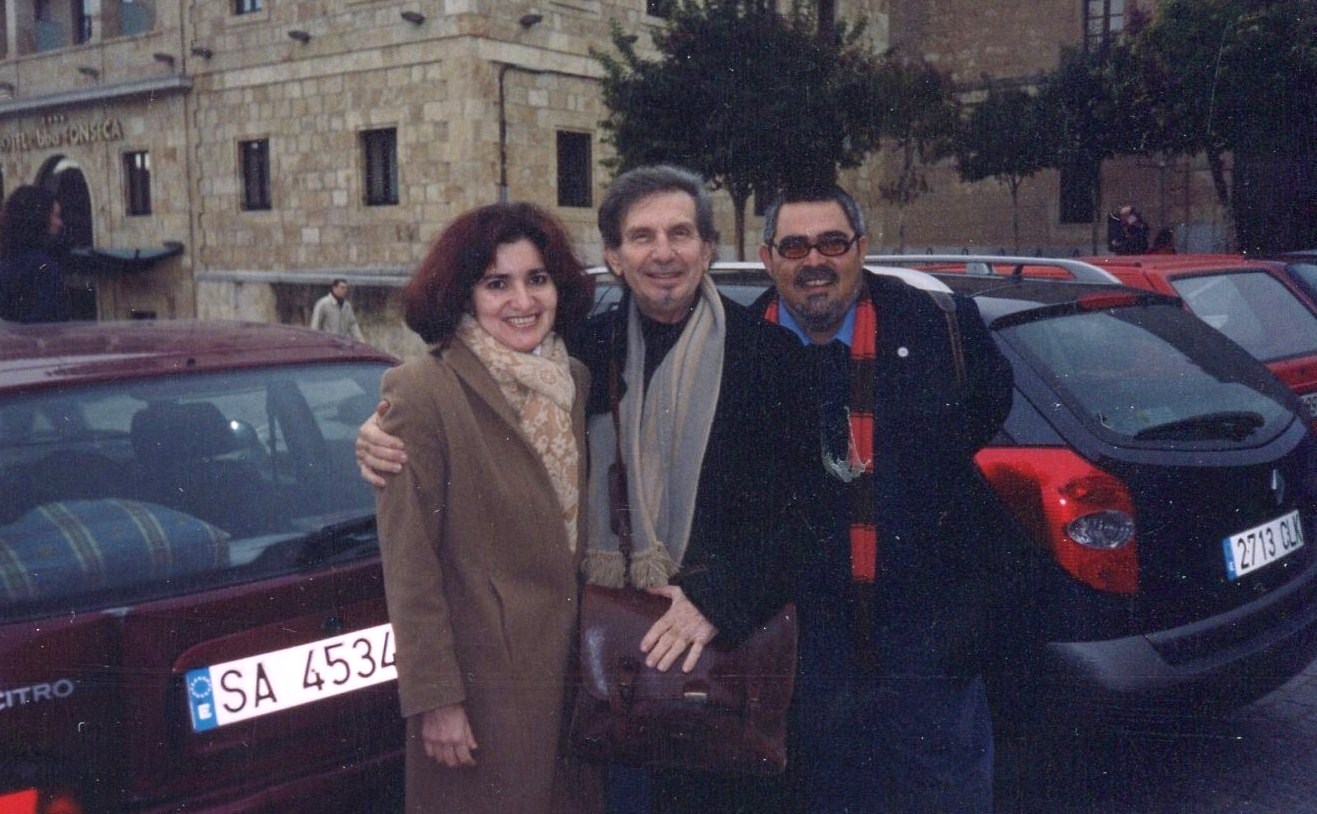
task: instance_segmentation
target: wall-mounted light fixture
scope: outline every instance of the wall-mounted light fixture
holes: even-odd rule
[[[525,29],[529,29],[543,21],[543,15],[536,13],[527,13],[520,17],[518,23]]]
[[[191,54],[200,58],[208,60],[214,56],[213,50],[204,46],[199,45],[195,45],[190,48]]]
[[[312,38],[308,32],[301,30],[289,30],[287,33],[289,37],[303,44],[308,43]]]
[[[98,80],[101,74],[99,70],[90,66],[78,66],[77,71],[84,76],[85,76],[94,80]]]
[[[175,65],[176,61],[175,57],[171,54],[160,52],[155,52],[152,56],[155,61],[162,63],[171,68]]]
[[[420,25],[425,21],[426,16],[416,11],[405,10],[400,12],[401,18],[406,21],[415,25]]]

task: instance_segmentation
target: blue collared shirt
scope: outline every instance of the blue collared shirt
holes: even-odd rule
[[[778,319],[781,326],[787,328],[794,334],[806,345],[811,344],[811,340],[783,303],[779,299],[778,308]],[[838,330],[833,339],[840,341],[849,348],[852,344],[857,307],[857,303],[853,303],[847,312]]]

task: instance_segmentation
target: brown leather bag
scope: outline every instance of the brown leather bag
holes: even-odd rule
[[[629,587],[613,588],[586,585],[582,598],[579,650],[581,680],[572,717],[571,739],[573,751],[584,758],[636,766],[736,773],[776,774],[786,766],[786,721],[796,670],[796,619],[794,605],[788,604],[736,648],[706,646],[692,673],[683,673],[680,660],[664,673],[645,666],[645,654],[638,649],[643,636],[670,605],[669,599]],[[629,570],[631,534],[625,470],[619,453],[609,472],[611,521]],[[615,430],[617,426],[616,369],[611,382]]]
[[[788,605],[736,648],[706,647],[692,673],[682,673],[680,660],[665,672],[646,667],[638,642],[668,607],[668,599],[631,588],[613,589],[587,585],[583,595],[580,637],[581,680],[572,721],[572,746],[577,755],[590,759],[644,767],[774,775],[786,768],[786,713],[793,690],[796,661],[796,622],[794,606]]]

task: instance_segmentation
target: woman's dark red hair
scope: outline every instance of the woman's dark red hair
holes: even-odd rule
[[[469,309],[474,287],[493,263],[498,246],[528,239],[539,249],[548,273],[555,284],[558,298],[554,329],[563,338],[575,335],[593,306],[594,282],[577,258],[564,228],[554,216],[532,204],[520,202],[487,205],[460,215],[442,231],[403,291],[404,320],[427,343],[445,343],[452,337],[461,315]]]

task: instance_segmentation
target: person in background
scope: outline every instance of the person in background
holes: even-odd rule
[[[0,212],[0,319],[26,323],[60,321],[66,318],[63,271],[53,254],[64,227],[59,203],[51,192],[41,187],[25,185],[14,190]]]
[[[1132,204],[1126,203],[1116,212],[1108,216],[1108,247],[1115,255],[1135,255],[1147,252],[1149,244],[1149,227],[1142,215]]]
[[[1176,250],[1174,240],[1174,231],[1169,227],[1163,227],[1157,232],[1149,249],[1149,253],[1154,254],[1175,254]]]
[[[381,424],[412,452],[389,488],[378,491],[378,522],[388,612],[397,642],[398,691],[407,725],[405,772],[407,814],[536,814],[560,811],[581,790],[568,781],[562,748],[577,617],[578,573],[585,548],[585,412],[589,373],[569,355],[561,336],[580,328],[593,302],[593,287],[558,221],[530,203],[485,206],[457,217],[440,235],[403,292],[405,322],[432,346],[429,355],[386,372],[381,395],[391,405]]]
[[[362,341],[364,338],[351,304],[348,300],[349,286],[345,279],[339,278],[332,282],[329,292],[315,303],[309,326],[315,330],[324,331]]]

